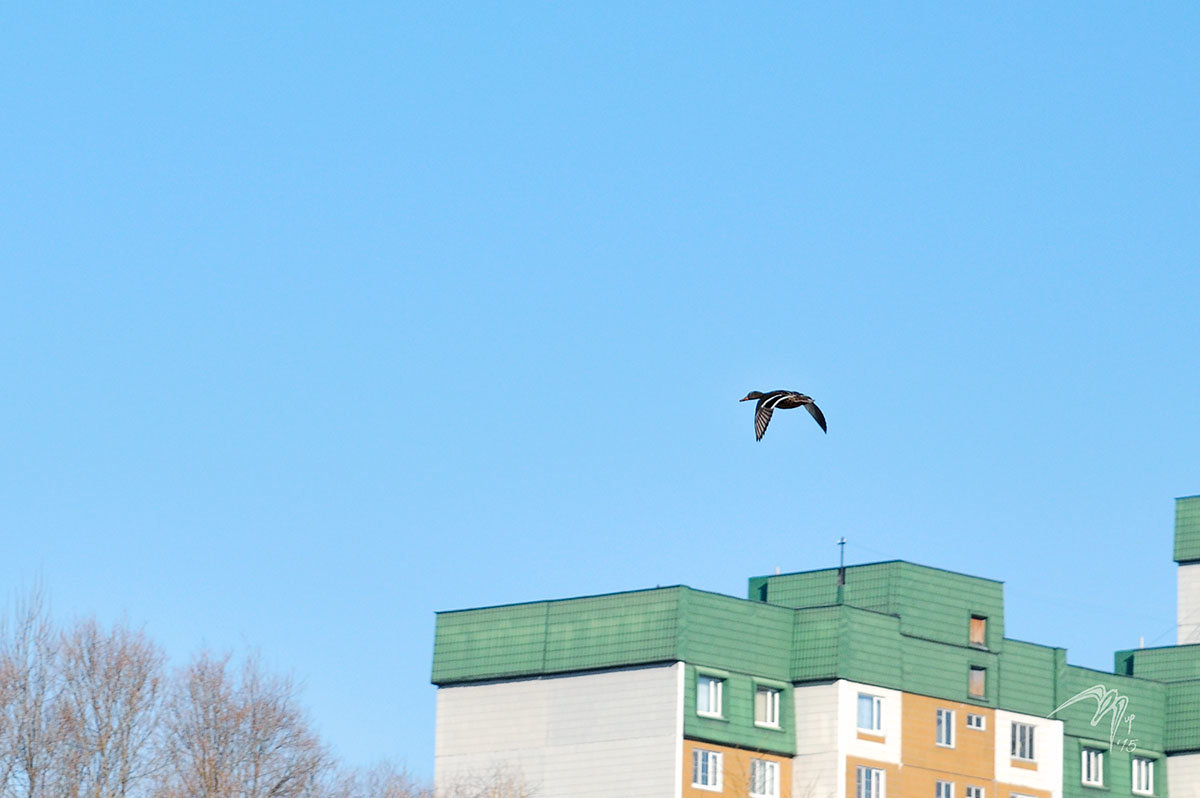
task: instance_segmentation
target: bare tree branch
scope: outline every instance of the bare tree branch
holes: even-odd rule
[[[56,671],[58,656],[57,643],[40,588],[35,588],[28,597],[19,602],[11,618],[0,620],[0,672],[5,675],[3,719],[0,723],[0,748],[6,752],[7,766],[0,768],[4,795],[40,798],[53,795],[54,770],[61,757],[61,724],[57,705],[59,688]]]
[[[167,775],[158,794],[167,797],[201,795],[217,798],[297,798],[316,795],[322,779],[332,767],[328,756],[298,707],[294,687],[289,680],[265,676],[254,659],[247,660],[238,679],[231,676],[228,656],[218,659],[204,653],[187,668],[165,715]]]
[[[61,640],[62,718],[65,748],[62,772],[64,794],[84,798],[126,798],[133,788],[149,776],[158,764],[153,745],[158,726],[163,655],[143,634],[118,625],[106,633],[91,619],[78,622]]]

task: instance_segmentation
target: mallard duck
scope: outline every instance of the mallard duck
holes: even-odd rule
[[[821,411],[810,397],[794,391],[776,390],[765,393],[752,391],[739,401],[757,400],[755,419],[756,440],[761,440],[766,430],[775,409],[788,409],[804,406],[813,417],[823,431],[827,432],[826,421]]]

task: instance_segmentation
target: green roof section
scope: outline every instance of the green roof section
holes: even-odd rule
[[[1185,645],[1125,650],[1116,652],[1114,656],[1114,669],[1118,673],[1166,682],[1200,679],[1200,644]]]
[[[1115,655],[1115,669],[1120,673],[1164,683],[1167,696],[1165,711],[1164,748],[1168,751],[1191,751],[1200,750],[1200,691],[1200,644],[1117,651]]]
[[[685,667],[684,724],[684,733],[686,737],[790,756],[795,754],[794,711],[793,688],[788,684],[771,680],[764,680],[748,674],[711,669],[689,664]],[[722,700],[722,718],[702,717],[695,710],[698,677],[703,675],[716,676],[723,679]],[[779,713],[779,728],[768,728],[754,724],[754,708],[755,692],[760,685],[780,690]]]
[[[1107,743],[1126,746],[1118,758],[1128,759],[1129,749],[1158,756],[1162,752],[1200,749],[1200,645],[1116,652],[1113,674],[1068,665],[1064,649],[1005,638],[1001,582],[898,561],[847,567],[844,589],[838,590],[838,568],[751,578],[748,600],[682,586],[437,613],[432,681],[440,686],[679,662],[686,663],[684,732],[689,737],[784,754],[794,753],[795,740],[790,699],[782,702],[782,732],[753,724],[754,693],[762,683],[790,694],[794,686],[842,679],[943,699],[1062,720],[1068,747]],[[725,716],[717,720],[696,715],[696,679],[707,673],[724,679]],[[984,645],[970,644],[971,618],[986,618]],[[969,680],[974,669],[983,679],[983,694],[972,694]]]
[[[661,589],[441,613],[437,614],[432,681],[437,684],[528,676],[666,661],[677,659],[681,596],[690,589],[677,587]]]
[[[1009,639],[1005,639],[998,679],[998,704],[1007,710],[1031,715],[1048,716],[1058,705],[1058,688],[1059,676],[1066,667],[1066,650]]]
[[[1200,561],[1200,496],[1176,498],[1174,550],[1174,559],[1177,563],[1194,562]]]
[[[839,602],[837,568],[750,578],[748,594],[749,599],[797,608],[840,604],[898,616],[903,634],[956,645],[967,645],[970,619],[975,616],[987,619],[985,648],[998,649],[1004,634],[1003,603],[1003,583],[899,560],[845,567],[845,585]]]
[[[1054,717],[1064,722],[1064,735],[1098,743],[1112,740],[1115,750],[1123,745],[1142,751],[1159,752],[1164,750],[1164,723],[1168,693],[1166,685],[1158,682],[1068,665],[1059,670]]]
[[[436,624],[432,681],[438,685],[679,661],[744,672],[784,681],[790,678],[794,611],[684,587],[672,587],[616,594],[439,613]]]

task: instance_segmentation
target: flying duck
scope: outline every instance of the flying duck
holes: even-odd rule
[[[794,391],[776,390],[765,393],[757,391],[752,391],[739,401],[757,400],[755,419],[756,440],[761,440],[771,419],[772,414],[775,409],[788,409],[804,406],[816,421],[823,431],[827,432],[826,421],[821,411],[810,397]]]

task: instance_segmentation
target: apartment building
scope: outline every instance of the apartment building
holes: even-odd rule
[[[1113,673],[1068,665],[1065,650],[1005,636],[1002,582],[900,561],[750,578],[745,599],[680,586],[438,613],[432,676],[438,689],[435,778],[440,785],[499,767],[518,774],[542,798],[605,796],[664,798],[1111,798],[1127,795],[1185,798],[1200,794],[1200,644],[1187,642],[1200,638],[1200,496],[1177,500],[1175,557],[1179,565],[1179,646],[1116,652]]]

